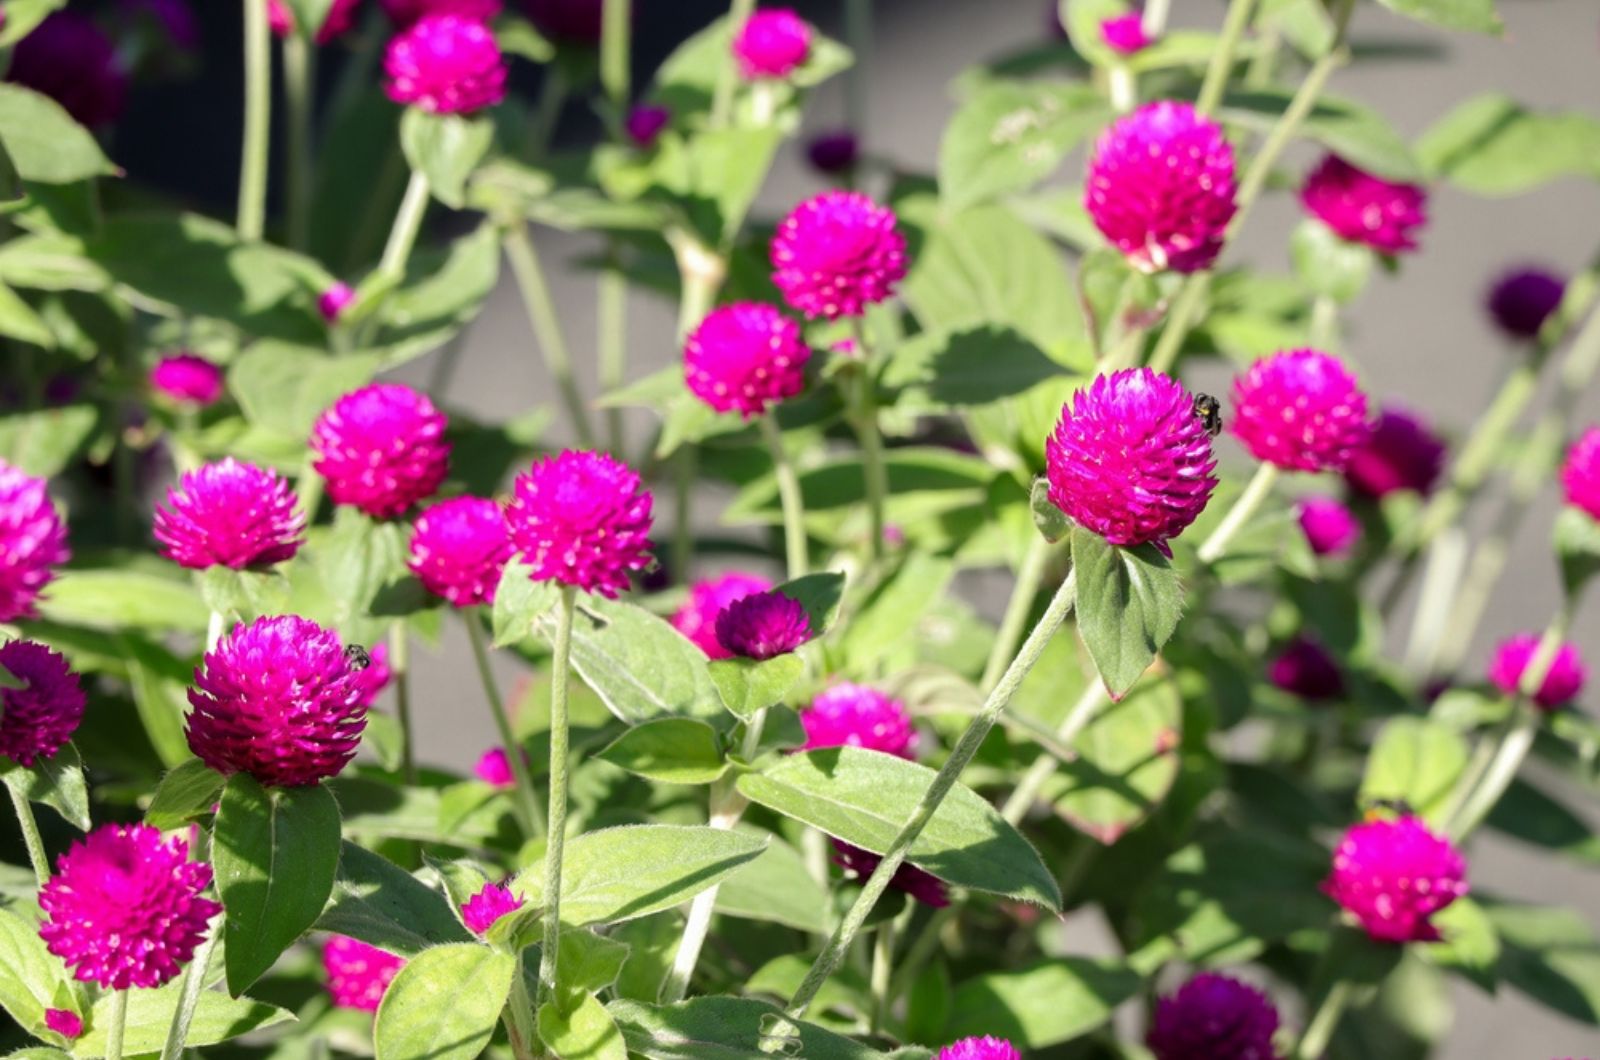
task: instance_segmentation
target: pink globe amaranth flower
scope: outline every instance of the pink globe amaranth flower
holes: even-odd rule
[[[790,306],[810,317],[832,319],[859,316],[866,306],[889,300],[907,270],[906,241],[898,229],[895,212],[859,192],[833,190],[800,202],[779,224],[769,247],[774,282]]]
[[[941,1049],[935,1060],[1022,1060],[1021,1053],[1007,1040],[988,1036],[964,1038]]]
[[[1236,210],[1235,158],[1221,127],[1183,102],[1161,101],[1147,104],[1111,125],[1098,139],[1089,162],[1084,205],[1099,231],[1138,269],[1151,273],[1166,269],[1187,274],[1209,268],[1222,248],[1225,231]]]
[[[1258,360],[1233,381],[1235,412],[1229,429],[1255,458],[1289,471],[1341,470],[1370,432],[1367,397],[1354,376],[1339,359],[1315,350],[1304,349],[1281,352]]]
[[[765,413],[773,406],[804,391],[805,368],[812,353],[802,339],[799,326],[771,305],[743,302],[719,307],[707,315],[686,340],[684,350],[685,379],[689,390],[717,412],[738,411],[746,420]]]
[[[891,754],[908,760],[914,758],[916,735],[909,712],[903,703],[874,688],[849,682],[839,682],[818,694],[799,716],[807,737],[805,750],[845,746],[859,747]]]
[[[1513,339],[1530,340],[1538,336],[1546,320],[1559,308],[1565,293],[1565,280],[1547,270],[1529,267],[1511,271],[1502,275],[1492,286],[1487,299],[1487,308],[1491,318],[1498,328]]]
[[[859,160],[860,146],[856,135],[851,129],[839,129],[817,134],[808,142],[806,150],[807,158],[811,166],[821,173],[828,175],[846,174],[854,170]]]
[[[438,503],[422,513],[414,523],[408,566],[427,590],[459,608],[491,603],[504,568],[513,553],[504,512],[495,500],[466,496]]]
[[[389,518],[400,515],[414,504],[434,494],[447,475],[450,444],[443,438],[448,420],[425,395],[400,384],[373,384],[343,396],[316,421],[309,444],[318,455],[313,467],[327,480],[329,496],[337,503],[352,506],[375,518]]]
[[[790,8],[774,8],[752,12],[732,42],[732,50],[742,76],[751,81],[767,78],[785,78],[806,60],[811,48],[812,30],[809,24]]]
[[[153,533],[167,557],[185,568],[199,570],[217,566],[239,569],[267,566],[293,558],[302,543],[306,521],[288,481],[274,471],[227,458],[186,472],[154,512]]]
[[[452,14],[487,24],[500,15],[502,8],[501,0],[380,0],[381,7],[397,28],[405,29],[429,14]]]
[[[268,787],[305,787],[338,774],[356,753],[366,722],[364,673],[345,652],[336,634],[305,618],[273,615],[236,628],[205,656],[187,696],[193,708],[186,723],[189,748],[211,768],[225,775],[242,772]]]
[[[516,480],[507,512],[513,546],[533,568],[530,577],[535,581],[549,580],[612,598],[628,588],[628,572],[642,570],[651,563],[649,534],[652,518],[652,496],[635,472],[609,454],[571,450],[537,461]]]
[[[84,1025],[80,1016],[69,1010],[51,1008],[45,1010],[45,1025],[49,1030],[70,1040],[74,1040],[82,1035],[84,1031]]]
[[[61,10],[49,15],[15,46],[5,79],[54,99],[79,123],[94,129],[116,122],[124,110],[130,79],[112,41],[91,18],[76,10]]]
[[[671,123],[672,113],[666,106],[647,104],[637,104],[630,109],[624,121],[624,131],[631,142],[642,150],[653,147],[660,134]]]
[[[1317,641],[1302,636],[1292,639],[1270,663],[1267,670],[1268,679],[1274,686],[1306,700],[1321,701],[1338,698],[1345,692],[1344,678],[1336,659]]]
[[[1301,200],[1305,209],[1344,240],[1365,245],[1382,254],[1393,255],[1416,249],[1415,233],[1426,221],[1426,191],[1418,185],[1390,182],[1360,170],[1337,156],[1329,154],[1308,176],[1301,192]]]
[[[1532,699],[1539,708],[1549,711],[1569,704],[1581,694],[1586,680],[1586,668],[1576,645],[1564,641],[1557,649],[1544,679]],[[1541,639],[1540,635],[1524,633],[1503,640],[1496,646],[1487,674],[1490,681],[1508,696],[1515,696],[1519,691],[1523,675],[1537,652]]]
[[[1356,493],[1373,498],[1379,498],[1404,489],[1426,494],[1431,491],[1443,467],[1446,446],[1420,417],[1398,407],[1388,407],[1381,410],[1366,441],[1354,451],[1344,469],[1345,480]]]
[[[1347,506],[1336,499],[1324,497],[1310,497],[1301,501],[1297,509],[1300,526],[1313,552],[1320,556],[1340,555],[1350,549],[1362,536],[1361,524]]]
[[[39,892],[40,909],[47,915],[38,932],[51,953],[63,959],[79,980],[118,990],[159,987],[176,977],[202,940],[209,921],[223,910],[219,904],[200,896],[213,879],[210,866],[188,860],[188,843],[177,837],[163,841],[160,831],[147,825],[103,825],[80,840],[58,859],[56,873]]]
[[[1593,426],[1586,430],[1568,452],[1561,473],[1561,481],[1567,503],[1588,513],[1592,517],[1600,521],[1600,426]],[[0,603],[0,618],[4,617],[4,603]],[[4,496],[3,485],[0,485],[0,499]],[[0,590],[0,602],[5,597]]]
[[[405,960],[361,941],[341,935],[333,935],[324,943],[322,957],[330,995],[336,1007],[376,1012],[389,985],[405,964]]]
[[[315,44],[325,45],[346,33],[353,27],[362,0],[334,0],[315,36]],[[294,14],[283,0],[269,0],[269,26],[275,35],[284,38],[295,31]]]
[[[32,617],[39,594],[54,577],[54,568],[70,559],[65,526],[50,500],[45,479],[30,476],[0,459],[0,623]]]
[[[1272,1043],[1280,1022],[1276,1008],[1263,992],[1241,981],[1216,973],[1203,973],[1193,976],[1174,993],[1160,999],[1146,1041],[1158,1060],[1276,1060],[1278,1055]]]
[[[1201,513],[1217,484],[1211,438],[1203,421],[1194,411],[1194,396],[1175,380],[1145,367],[1098,377],[1063,407],[1059,424],[1045,443],[1050,501],[1069,517],[1117,546],[1151,543],[1163,548]]]
[[[721,612],[738,600],[772,588],[772,581],[759,576],[740,572],[732,572],[691,585],[686,602],[672,615],[671,624],[682,634],[698,646],[712,659],[729,658],[732,653],[722,647],[716,635],[716,621]]]
[[[199,356],[188,353],[178,353],[162,357],[151,370],[149,377],[150,386],[159,393],[177,402],[203,407],[215,403],[222,395],[224,388],[223,373],[221,367]]]
[[[385,52],[386,92],[395,103],[413,105],[433,114],[470,114],[501,102],[506,93],[507,65],[490,29],[481,22],[452,14],[428,14],[392,39]]]
[[[602,34],[603,0],[525,0],[524,6],[530,18],[546,35],[561,41],[582,45],[594,45],[599,43]]]
[[[482,889],[461,905],[462,918],[467,928],[476,935],[483,936],[502,917],[523,907],[524,900],[511,892],[508,887],[486,882]]]
[[[31,767],[37,760],[51,758],[66,744],[81,723],[86,703],[79,677],[71,669],[63,656],[43,645],[32,641],[16,640],[0,645],[0,666],[23,685],[18,688],[0,688],[0,755],[24,767]]]
[[[344,311],[355,299],[355,290],[342,281],[336,281],[319,295],[317,301],[318,312],[325,322],[331,324],[337,323]]]
[[[905,893],[916,901],[934,908],[942,908],[950,905],[946,886],[940,879],[908,862],[903,863],[890,879],[890,886]],[[875,871],[883,858],[873,853],[847,844],[835,838],[831,841],[835,852],[833,862],[855,878],[864,880]]]
[[[504,749],[496,747],[484,752],[475,765],[474,772],[479,779],[497,788],[508,789],[515,785],[515,775],[509,758]],[[523,750],[522,755],[525,765],[529,762],[528,754]]]
[[[812,638],[809,614],[800,602],[778,592],[757,592],[735,601],[722,610],[715,620],[716,637],[721,647],[732,656],[763,660],[792,652]]]
[[[1101,21],[1100,28],[1102,40],[1110,50],[1120,55],[1132,55],[1146,48],[1152,41],[1143,30],[1142,17],[1138,12],[1110,18]]]
[[[1431,832],[1419,818],[1409,815],[1393,819],[1373,818],[1349,828],[1334,852],[1332,872],[1321,889],[1356,918],[1372,939],[1391,942],[1432,941],[1441,937],[1428,918],[1468,892],[1465,861],[1449,840]]]

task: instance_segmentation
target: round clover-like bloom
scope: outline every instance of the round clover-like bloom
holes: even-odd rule
[[[859,160],[860,148],[858,139],[854,131],[846,128],[820,133],[812,138],[807,145],[806,152],[810,165],[821,173],[829,175],[846,174],[854,170]]]
[[[0,459],[0,623],[32,616],[39,594],[53,578],[55,568],[70,559],[65,527],[49,497],[45,480],[31,476]]]
[[[1221,127],[1184,102],[1161,101],[1147,104],[1111,125],[1098,139],[1089,162],[1084,207],[1102,234],[1137,268],[1150,273],[1169,269],[1186,274],[1208,268],[1220,253],[1226,229],[1236,210],[1235,158]]]
[[[315,44],[325,45],[349,31],[353,26],[362,0],[333,0],[322,24],[315,35]],[[295,31],[294,13],[283,0],[269,0],[269,26],[275,35],[284,38]]]
[[[1532,699],[1543,710],[1554,710],[1572,702],[1581,694],[1586,678],[1586,669],[1577,645],[1564,641],[1556,650],[1545,676]],[[1540,635],[1524,633],[1505,639],[1497,645],[1487,672],[1488,679],[1505,694],[1513,696],[1517,694],[1524,674],[1537,652],[1541,639]]]
[[[789,305],[810,317],[832,319],[859,316],[866,306],[890,299],[907,270],[906,241],[898,230],[895,212],[859,192],[832,190],[802,201],[779,224],[769,247],[774,282]]]
[[[448,420],[426,396],[402,384],[373,384],[342,396],[316,421],[310,443],[317,456],[314,466],[327,482],[329,495],[336,503],[352,506],[376,518],[392,518],[434,493],[447,475],[450,444],[443,438]]]
[[[152,368],[149,375],[149,383],[156,392],[178,403],[203,407],[213,404],[222,396],[224,385],[222,369],[214,363],[192,353],[178,353],[162,357]]]
[[[435,14],[454,14],[470,20],[487,23],[498,17],[502,9],[501,0],[381,0],[381,7],[398,29],[408,28],[424,16]]]
[[[392,39],[384,55],[385,90],[391,100],[404,105],[414,105],[429,113],[470,114],[501,102],[506,93],[507,65],[490,29],[483,22],[453,14],[427,14]]]
[[[818,694],[799,716],[807,737],[806,750],[844,746],[862,747],[909,759],[914,757],[916,735],[910,714],[904,703],[874,688],[849,682],[839,682]]]
[[[1100,31],[1103,43],[1112,51],[1120,55],[1132,55],[1149,46],[1151,40],[1144,31],[1141,14],[1136,12],[1106,19],[1100,23]]]
[[[630,109],[624,121],[624,130],[630,141],[636,146],[642,149],[648,149],[653,146],[661,133],[671,123],[672,111],[665,106],[648,104],[637,104]]]
[[[461,905],[462,918],[467,928],[475,934],[482,936],[502,917],[523,907],[524,901],[507,887],[490,882],[485,884],[479,891]]]
[[[166,502],[155,509],[152,531],[168,558],[186,568],[199,570],[217,566],[239,569],[270,565],[293,558],[301,544],[306,521],[288,481],[276,472],[226,457],[222,461],[201,466],[184,474],[175,488],[169,489]]]
[[[1163,548],[1201,513],[1217,484],[1211,437],[1194,408],[1194,396],[1176,380],[1147,368],[1123,370],[1094,380],[1063,407],[1059,424],[1045,443],[1050,501],[1069,517],[1111,543],[1124,546],[1152,543]]]
[[[557,40],[582,45],[594,45],[599,43],[602,34],[603,12],[603,0],[525,0],[524,6],[530,18],[544,34]]]
[[[39,907],[47,915],[38,932],[49,950],[74,970],[75,979],[118,990],[159,987],[177,976],[203,938],[210,920],[223,910],[219,904],[200,896],[213,879],[210,866],[188,860],[188,844],[178,836],[164,841],[159,830],[144,824],[101,826],[76,843],[57,860],[57,872],[39,892]]]
[[[1416,185],[1387,181],[1359,169],[1335,155],[1329,154],[1308,176],[1301,192],[1301,201],[1306,210],[1346,241],[1363,244],[1382,254],[1393,255],[1417,249],[1415,233],[1426,221],[1426,190]]]
[[[1300,502],[1297,509],[1300,526],[1313,552],[1320,556],[1339,555],[1351,548],[1362,536],[1362,525],[1347,506],[1336,499],[1325,497],[1308,497]]]
[[[752,12],[732,42],[732,50],[742,76],[747,80],[786,77],[808,58],[812,41],[812,30],[808,23],[790,8],[775,8]]]
[[[45,1025],[49,1030],[70,1040],[74,1040],[82,1035],[84,1031],[84,1025],[80,1016],[70,1010],[49,1008],[45,1012]]]
[[[1302,349],[1282,352],[1258,360],[1234,380],[1235,413],[1229,428],[1254,457],[1285,470],[1296,471],[1341,470],[1370,432],[1367,397],[1353,374],[1339,359],[1315,350]]]
[[[1407,490],[1425,494],[1431,491],[1443,467],[1446,445],[1419,416],[1397,407],[1386,407],[1381,410],[1366,441],[1354,451],[1344,469],[1345,480],[1356,493],[1372,498],[1380,498],[1396,491]]]
[[[333,935],[324,944],[322,958],[330,995],[335,1005],[342,1008],[376,1012],[389,985],[405,964],[405,960],[361,941],[341,935]]]
[[[130,78],[113,42],[90,17],[77,10],[64,10],[51,13],[15,45],[5,79],[56,100],[77,122],[92,128],[110,125],[122,115],[129,87]]]
[[[1158,1060],[1277,1060],[1272,1040],[1279,1026],[1279,1015],[1265,993],[1236,979],[1214,973],[1203,973],[1193,976],[1174,993],[1160,999],[1146,1041]]]
[[[264,785],[274,787],[305,787],[338,774],[356,753],[366,723],[363,672],[346,653],[335,633],[298,616],[271,616],[238,626],[205,656],[187,696],[193,708],[187,719],[187,739],[192,752],[222,775],[245,772]]]
[[[1588,513],[1592,517],[1600,521],[1600,425],[1587,429],[1568,452],[1560,475],[1566,502]],[[0,589],[0,619],[4,618],[4,592]],[[4,497],[4,487],[0,484],[0,498]],[[4,519],[0,518],[0,527]]]
[[[1373,818],[1349,828],[1335,850],[1331,875],[1321,889],[1356,918],[1372,939],[1391,942],[1432,941],[1441,937],[1428,918],[1468,892],[1465,861],[1448,839],[1432,833],[1418,817],[1408,815],[1397,818]]]
[[[87,702],[78,675],[73,672],[63,656],[43,645],[32,641],[16,640],[0,645],[0,666],[22,684],[17,688],[0,688],[0,756],[25,767],[31,767],[36,760],[50,758],[69,740],[81,722]]]
[[[512,543],[530,566],[532,581],[553,581],[612,598],[628,588],[628,574],[651,565],[649,533],[652,520],[652,496],[633,469],[608,454],[570,450],[537,461],[515,481],[513,497],[506,508]]]
[[[808,612],[800,602],[779,592],[757,592],[738,599],[724,608],[716,618],[715,627],[718,643],[729,655],[758,660],[764,660],[792,652],[809,640],[812,634]]]
[[[336,281],[320,294],[317,299],[318,312],[325,322],[331,324],[337,323],[344,311],[355,298],[355,290],[342,281]]]
[[[1487,309],[1495,325],[1512,339],[1529,340],[1537,337],[1547,319],[1559,308],[1565,293],[1565,282],[1558,276],[1544,269],[1529,267],[1506,272],[1491,287],[1487,300]]]
[[[805,387],[805,367],[812,353],[802,339],[799,326],[772,305],[742,302],[723,306],[711,311],[686,339],[684,350],[685,379],[689,390],[717,412],[738,411],[746,420],[765,413],[771,406],[799,394]]]
[[[414,523],[408,566],[427,590],[458,607],[469,607],[492,602],[501,574],[513,552],[502,507],[492,499],[462,496],[436,504],[422,513]]]
[[[671,625],[713,659],[728,658],[732,653],[722,647],[716,635],[716,620],[723,610],[739,599],[772,589],[772,581],[759,576],[741,572],[731,572],[712,578],[691,584],[687,599],[671,617]]]
[[[1336,659],[1319,643],[1301,635],[1290,641],[1270,663],[1267,670],[1268,679],[1274,686],[1306,700],[1320,701],[1338,698],[1345,690],[1343,676]]]
[[[905,893],[916,901],[934,908],[942,908],[950,905],[946,886],[941,880],[907,861],[898,868],[890,880],[890,886]],[[847,844],[837,839],[833,839],[834,856],[832,861],[854,878],[864,880],[875,871],[883,858],[873,853]]]
[[[941,1049],[935,1060],[1022,1060],[1021,1054],[1008,1040],[987,1036],[966,1038],[955,1042]]]
[[[477,778],[497,788],[507,789],[515,786],[515,776],[510,759],[503,748],[496,747],[484,752],[475,765],[474,772]],[[530,761],[526,751],[521,751],[525,765]]]

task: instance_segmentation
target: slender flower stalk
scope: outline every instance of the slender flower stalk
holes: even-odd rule
[[[309,243],[312,187],[314,172],[314,145],[313,114],[316,95],[316,51],[303,33],[290,33],[282,42],[285,102],[287,111],[286,157],[287,242],[290,249],[305,250]]]
[[[48,858],[44,848],[36,819],[27,796],[15,786],[7,784],[7,788],[14,806],[31,865],[34,871],[38,885],[42,887],[49,881],[51,873]]]
[[[1052,543],[1041,536],[1035,536],[1018,569],[1014,586],[979,683],[979,688],[985,691],[992,688],[1013,656],[1022,636],[1027,618],[1032,608],[1053,548]]]
[[[886,1023],[892,999],[891,991],[895,949],[897,940],[897,930],[901,917],[880,925],[874,938],[869,983],[872,1005],[869,1028],[872,1033],[877,1034]],[[915,907],[909,905],[902,917],[913,911]]]
[[[1165,31],[1170,11],[1171,0],[1147,0],[1143,10],[1141,27],[1145,36],[1152,40],[1158,39]]]
[[[800,577],[808,573],[808,550],[805,526],[803,501],[798,478],[784,446],[781,432],[774,414],[770,412],[760,417],[761,430],[773,462],[782,511],[787,568],[790,579]]]
[[[244,0],[244,55],[245,99],[243,123],[243,141],[238,201],[237,231],[243,241],[259,241],[264,232],[270,126],[271,82],[270,32],[268,22],[268,0]]]
[[[1279,473],[1279,468],[1272,463],[1262,462],[1239,497],[1220,523],[1214,529],[1198,550],[1198,557],[1202,563],[1212,564],[1223,555],[1232,539],[1250,520],[1271,492]]]
[[[1255,0],[1231,0],[1219,38],[1197,98],[1196,109],[1203,114],[1211,114],[1220,103],[1231,73],[1237,51],[1255,8]]]
[[[565,584],[561,590],[553,638],[552,677],[550,716],[550,750],[547,848],[545,858],[543,937],[539,974],[540,994],[554,996],[557,979],[557,960],[561,923],[560,918],[561,878],[567,815],[570,724],[568,710],[568,694],[571,640],[577,588]]]
[[[498,684],[491,669],[482,626],[478,615],[467,613],[463,618],[479,676],[514,779],[516,810],[528,836],[544,834],[545,823],[538,804],[532,778],[520,744],[516,739]]]
[[[106,1060],[122,1060],[126,1025],[129,990],[121,989],[113,992],[111,1020],[107,1033],[107,1040],[105,1056]]]
[[[1296,1048],[1294,1056],[1297,1060],[1318,1060],[1325,1055],[1327,1047],[1349,1001],[1354,986],[1349,981],[1339,980],[1332,984],[1319,1003]]]
[[[395,693],[396,711],[401,737],[402,776],[407,785],[414,785],[416,781],[416,769],[414,757],[414,740],[409,677],[409,640],[406,622],[402,619],[392,625],[389,632],[389,661]]]
[[[525,222],[519,219],[507,223],[503,239],[506,252],[533,331],[543,354],[548,370],[557,385],[579,444],[591,448],[594,444],[594,431],[589,421],[587,408],[577,386],[568,345],[539,259]]]
[[[181,1060],[186,1049],[187,1039],[201,995],[205,988],[206,974],[222,933],[222,919],[219,915],[211,921],[206,939],[202,942],[184,971],[178,1004],[159,1060]]]
[[[602,11],[600,54],[600,81],[608,99],[616,109],[619,119],[626,105],[630,89],[630,60],[632,0],[603,0]]]
[[[403,278],[406,266],[417,239],[429,200],[430,192],[427,177],[419,171],[412,171],[404,195],[394,221],[380,261],[379,272],[389,283],[397,285]]]
[[[738,63],[730,46],[718,71],[714,88],[710,121],[711,129],[724,128],[730,122],[734,95],[738,82]],[[755,10],[755,0],[731,0],[727,18],[731,38],[735,37]]]

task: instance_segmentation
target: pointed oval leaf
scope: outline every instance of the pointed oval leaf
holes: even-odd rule
[[[761,1000],[715,996],[698,998],[672,1005],[650,1005],[628,1000],[615,1000],[606,1007],[623,1035],[630,1053],[651,1060],[770,1060],[775,1056],[798,1056],[808,1060],[881,1060],[884,1053],[805,1021],[785,1019],[781,1009]],[[797,1033],[799,1050],[787,1052],[776,1039],[786,1024]]]
[[[1399,717],[1385,724],[1374,741],[1358,796],[1363,805],[1392,800],[1402,801],[1434,827],[1441,827],[1452,805],[1455,786],[1466,766],[1469,753],[1466,741],[1458,730],[1433,720],[1415,717]]]
[[[724,708],[708,673],[705,654],[663,619],[634,604],[594,597],[583,600],[573,627],[571,661],[575,670],[616,716],[631,725],[663,716],[721,717]],[[548,632],[553,624],[548,614],[540,624]]]
[[[204,991],[200,995],[185,1043],[191,1049],[216,1044],[294,1019],[292,1013],[251,998],[231,998],[219,991]],[[136,989],[129,992],[123,1055],[127,1057],[161,1053],[177,1010],[184,978],[180,977],[159,989],[149,990]],[[97,1000],[88,1021],[86,1034],[72,1043],[72,1055],[82,1058],[104,1057],[106,1053],[106,1032],[111,1023],[112,994],[107,993]]]
[[[190,758],[170,770],[158,785],[145,815],[145,823],[162,831],[172,831],[185,825],[192,820],[211,812],[225,783],[225,778],[197,758]]]
[[[61,961],[50,954],[38,933],[38,925],[9,909],[0,909],[0,1006],[19,1026],[34,1032],[43,1031],[45,1009],[56,1006],[54,999],[58,987],[67,987],[68,979]]]
[[[663,783],[686,784],[708,784],[720,778],[728,767],[718,745],[716,731],[707,723],[689,718],[662,718],[630,728],[595,756],[636,775]]]
[[[708,671],[722,701],[730,713],[747,722],[759,711],[781,702],[805,672],[805,662],[799,655],[790,653],[763,660],[736,658],[710,660]]]
[[[538,1031],[540,1039],[557,1060],[627,1060],[628,1051],[621,1034],[609,1013],[594,994],[588,992],[570,1011],[564,1012],[553,1003],[544,1004],[538,1012]]]
[[[381,856],[352,843],[343,843],[331,901],[315,926],[322,930],[345,934],[395,954],[409,958],[430,947],[472,940],[444,897]]]
[[[30,801],[48,805],[81,831],[87,831],[91,825],[87,787],[79,754],[73,744],[67,744],[51,758],[36,761],[32,767],[23,768],[7,760],[0,769],[0,776],[8,786]]]
[[[532,568],[518,557],[506,565],[497,587],[492,609],[493,644],[498,648],[514,644],[533,635],[536,622],[554,606],[559,596],[559,588],[551,581],[535,581],[531,579]]]
[[[1178,573],[1151,545],[1122,549],[1080,526],[1070,534],[1073,562],[1077,577],[1077,627],[1111,696],[1120,697],[1139,679],[1177,627],[1183,608],[1183,591]]]
[[[434,946],[412,958],[389,985],[378,1012],[374,1032],[377,1060],[474,1060],[487,1047],[508,997],[518,961],[514,955],[476,943]]]
[[[1125,700],[1107,705],[1071,745],[1076,757],[1058,766],[1043,796],[1066,821],[1100,843],[1111,845],[1152,813],[1170,789],[1179,771],[1178,749],[1183,708],[1172,682],[1151,680],[1140,685]]]
[[[1048,960],[1021,971],[992,973],[968,980],[956,988],[945,1033],[950,1038],[988,1034],[1007,1038],[1020,1047],[1038,1049],[1075,1038],[1106,1024],[1113,1010],[1140,990],[1143,977],[1121,963],[1070,957]]]
[[[0,142],[22,180],[51,184],[67,184],[120,172],[105,156],[93,135],[71,117],[63,107],[51,98],[16,84],[0,84]]]

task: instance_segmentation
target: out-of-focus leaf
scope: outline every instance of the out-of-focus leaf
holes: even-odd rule
[[[400,127],[402,149],[412,168],[427,179],[430,193],[448,206],[459,209],[464,205],[466,183],[491,146],[494,134],[494,123],[486,117],[468,117],[457,114],[432,114],[418,107],[406,108]]]
[[[11,411],[0,415],[0,456],[13,466],[29,474],[47,478],[59,474],[77,457],[82,455],[100,425],[102,412],[99,407],[87,404],[74,404],[28,411]]]
[[[250,347],[229,367],[228,384],[246,417],[253,423],[299,438],[308,437],[317,418],[340,396],[370,382],[382,363],[376,354],[357,354],[332,357],[316,349],[265,340]]]
[[[1391,180],[1413,182],[1421,180],[1424,174],[1405,142],[1384,117],[1370,107],[1343,98],[1323,96],[1310,111],[1302,125],[1302,134],[1360,168]],[[1218,113],[1227,118],[1262,129],[1274,124],[1290,103],[1291,94],[1286,90],[1263,89],[1228,93]]]
[[[1178,748],[1183,711],[1173,682],[1151,680],[1139,686],[1123,701],[1107,705],[1071,744],[1077,756],[1059,766],[1042,796],[1073,826],[1103,844],[1111,845],[1151,814],[1173,784],[1179,770]]]
[[[1428,129],[1417,145],[1417,154],[1428,173],[1478,195],[1501,197],[1521,194],[1550,181],[1569,176],[1594,176],[1600,173],[1600,120],[1579,111],[1533,111],[1505,96],[1490,93],[1463,102]]]
[[[1555,548],[1560,565],[1563,587],[1569,599],[1577,600],[1588,583],[1600,570],[1600,521],[1579,508],[1569,505],[1564,507],[1556,519],[1554,535]]]
[[[1457,730],[1438,722],[1422,718],[1402,717],[1388,721],[1376,735],[1358,797],[1364,805],[1394,800],[1403,802],[1434,827],[1441,827],[1449,810],[1455,787],[1467,763],[1468,751],[1465,740]]]
[[[763,853],[722,882],[714,909],[724,915],[782,924],[819,935],[827,930],[828,894],[809,873],[799,852],[782,840],[745,824],[739,829],[767,842]]]
[[[208,990],[201,992],[186,1041],[189,1048],[209,1046],[295,1019],[288,1011],[250,998],[233,999],[220,992]],[[177,1009],[184,980],[180,978],[157,990],[129,990],[123,1056],[155,1055],[162,1050]],[[86,1034],[72,1043],[72,1055],[81,1058],[105,1057],[108,1030],[112,1022],[113,994],[107,991],[95,1003],[92,1014],[85,1020]]]
[[[1296,273],[1311,291],[1328,297],[1341,304],[1347,304],[1362,291],[1370,275],[1375,257],[1372,250],[1361,244],[1342,239],[1325,225],[1307,218],[1296,226],[1291,237],[1291,254]]]
[[[1143,978],[1125,966],[1114,962],[1069,957],[1046,960],[1021,971],[988,973],[963,982],[955,990],[945,1034],[951,1038],[986,1035],[1002,1036],[1020,1047],[1038,1049],[1075,1038],[1106,1024],[1113,1010],[1140,990]]]
[[[1387,7],[1399,14],[1421,21],[1449,28],[1498,35],[1503,31],[1503,24],[1495,9],[1493,0],[1379,0]]]
[[[880,384],[891,394],[896,411],[915,413],[934,412],[984,405],[1022,394],[1040,383],[1062,374],[1062,367],[1015,331],[993,326],[954,333],[928,332],[908,340],[893,351],[884,369]]]
[[[624,1037],[629,1052],[650,1060],[761,1060],[772,1055],[773,1038],[787,1023],[798,1032],[799,1055],[808,1060],[881,1060],[883,1053],[810,1023],[785,1019],[780,1008],[756,999],[710,996],[669,1005],[650,1005],[627,1000],[613,1001],[606,1007]]]
[[[342,846],[340,863],[330,903],[316,924],[319,929],[348,935],[395,954],[410,957],[428,948],[449,943],[470,941],[470,937],[445,898],[379,855],[346,841]]]
[[[940,150],[939,173],[941,197],[950,211],[960,210],[1014,191],[1023,191],[1050,174],[1080,140],[1107,122],[1111,113],[1099,92],[1087,83],[991,82],[963,102],[945,130]]]
[[[62,106],[51,98],[17,84],[0,84],[0,142],[22,180],[51,184],[68,184],[101,176],[120,174],[120,170],[107,159],[93,135],[74,120]]]
[[[473,943],[435,946],[410,959],[384,993],[374,1027],[376,1055],[381,1060],[474,1060],[488,1046],[511,988],[518,961],[514,954]]]

